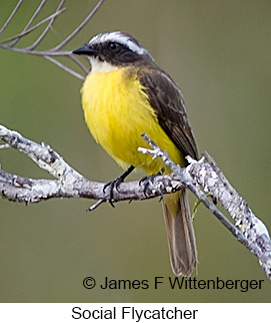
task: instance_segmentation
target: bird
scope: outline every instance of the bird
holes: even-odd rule
[[[198,155],[195,139],[186,113],[184,100],[180,88],[166,72],[158,66],[151,54],[143,47],[139,41],[130,34],[122,31],[101,32],[93,37],[85,45],[73,50],[73,54],[86,56],[89,60],[91,67],[90,71],[86,77],[81,89],[82,106],[86,123],[93,137],[105,150],[125,171],[111,186],[111,193],[113,193],[113,185],[117,186],[134,169],[142,169],[149,177],[162,172],[168,175],[171,171],[159,157],[155,159],[138,151],[138,147],[150,148],[142,137],[143,132],[156,143],[161,149],[166,151],[171,159],[182,167],[187,166],[186,155],[196,159]],[[176,276],[182,275],[187,277],[191,275],[198,262],[194,230],[189,207],[186,188],[162,197],[162,202],[172,270]]]

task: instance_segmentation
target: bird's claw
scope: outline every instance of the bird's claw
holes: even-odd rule
[[[162,175],[164,173],[165,169],[164,168],[162,169],[157,173],[153,174],[152,175],[143,177],[139,182],[140,187],[141,186],[143,182],[144,186],[143,192],[146,198],[148,198],[149,197],[147,193],[147,190],[150,185],[153,184],[154,179],[158,176]]]
[[[104,185],[103,192],[105,193],[107,187],[109,187],[109,202],[112,207],[115,207],[114,202],[114,188],[119,192],[118,186],[119,188],[119,186],[130,173],[134,170],[134,166],[131,165],[125,172],[115,179],[111,181]]]

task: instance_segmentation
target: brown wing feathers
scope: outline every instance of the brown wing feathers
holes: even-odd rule
[[[149,67],[143,67],[138,73],[138,77],[140,82],[144,87],[149,99],[151,105],[157,114],[158,120],[163,129],[169,137],[182,152],[184,156],[189,155],[194,158],[197,158],[197,151],[194,137],[186,115],[183,98],[180,90],[171,78],[164,72],[156,68],[153,68]]]

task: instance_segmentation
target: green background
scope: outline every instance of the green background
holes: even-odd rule
[[[222,279],[264,279],[263,288],[242,293],[238,290],[172,290],[165,284],[157,289],[118,290],[84,289],[81,283],[86,276],[93,276],[99,285],[106,276],[112,279],[147,280],[152,284],[155,276],[173,277],[169,263],[168,250],[161,207],[157,200],[117,204],[115,210],[105,203],[92,213],[84,212],[93,201],[72,199],[49,201],[27,206],[0,199],[0,302],[271,302],[271,284],[258,264],[257,259],[233,238],[229,232],[201,205],[194,222],[199,255],[197,279],[214,279],[218,276]],[[87,26],[66,49],[72,49],[82,45],[99,32],[111,30],[124,30],[135,35],[151,53],[161,67],[167,71],[181,86],[186,102],[187,111],[200,151],[206,150],[211,154],[237,190],[246,200],[259,218],[271,227],[269,198],[271,170],[270,164],[271,150],[270,144],[271,62],[271,0],[261,1],[239,0],[222,1],[170,0],[107,0]],[[90,179],[106,182],[120,174],[121,170],[103,150],[94,143],[84,122],[80,101],[80,81],[42,58],[0,49],[0,95],[1,99],[0,123],[38,142],[44,141],[49,144],[64,157],[67,162]],[[66,2],[67,12],[59,17],[42,48],[48,48],[64,38],[87,14],[97,1],[74,0]],[[26,157],[14,150],[0,150],[0,160],[3,170],[25,176],[39,178],[50,177]],[[19,32],[36,6],[38,1],[26,1],[1,39]],[[1,1],[0,2],[0,20],[1,26],[17,1]],[[49,0],[40,19],[56,7],[57,2]],[[22,40],[21,46],[30,44],[31,35],[28,40]],[[191,205],[196,200],[191,195]]]

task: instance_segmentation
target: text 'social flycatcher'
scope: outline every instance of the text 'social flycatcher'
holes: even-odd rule
[[[153,160],[151,156],[138,152],[138,147],[149,147],[140,135],[145,132],[162,150],[166,150],[173,161],[182,166],[186,165],[185,156],[189,155],[197,159],[197,150],[194,137],[186,115],[183,97],[179,88],[169,75],[159,68],[150,54],[134,37],[126,33],[117,31],[98,34],[82,47],[73,51],[74,54],[85,55],[89,58],[92,67],[82,87],[82,103],[86,122],[94,138],[123,168],[127,169],[125,176],[135,168],[141,168],[149,175],[157,173],[164,168],[166,173],[170,172],[161,159],[157,158]],[[167,232],[172,269],[175,274],[189,276],[197,264],[197,253],[194,232],[190,214],[186,191],[182,190],[163,197],[163,208]]]

